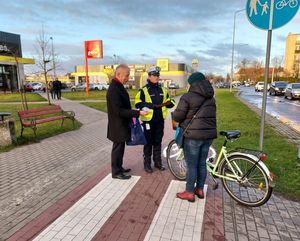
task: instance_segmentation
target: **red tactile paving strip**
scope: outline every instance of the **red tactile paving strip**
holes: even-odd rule
[[[203,224],[202,229],[202,240],[204,241],[208,241],[212,240],[217,241],[221,241],[225,240],[224,220],[223,209],[223,193],[221,184],[217,190],[212,190],[212,186],[213,182],[211,178],[209,176],[206,181],[208,185],[206,200],[204,216]]]

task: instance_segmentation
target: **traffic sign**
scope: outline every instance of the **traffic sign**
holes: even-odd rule
[[[278,28],[284,25],[290,21],[296,14],[299,8],[299,0],[247,0],[246,9],[247,16],[250,22],[257,27],[264,30],[269,30]]]

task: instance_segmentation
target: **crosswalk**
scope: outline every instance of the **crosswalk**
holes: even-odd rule
[[[37,236],[33,241],[46,241],[51,240],[56,241],[61,240],[65,241],[69,240],[88,241],[93,239],[93,238],[105,223],[118,208],[129,193],[138,182],[141,177],[133,175],[131,179],[125,181],[112,178],[110,173],[98,184],[79,200],[69,209]],[[203,217],[205,205],[205,199],[196,199],[196,203],[192,203],[175,198],[177,192],[184,190],[185,186],[185,182],[172,180],[163,198],[153,219],[144,241],[185,240],[201,240],[201,233]],[[206,195],[207,185],[204,190]]]

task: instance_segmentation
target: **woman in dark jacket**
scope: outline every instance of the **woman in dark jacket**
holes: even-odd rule
[[[207,174],[206,165],[206,159],[208,154],[209,148],[212,143],[213,139],[217,137],[216,122],[216,107],[213,88],[209,82],[202,73],[196,72],[189,77],[188,82],[190,85],[189,91],[181,97],[176,109],[172,114],[172,119],[179,123],[179,125],[184,131],[190,121],[192,121],[184,136],[184,154],[187,165],[186,191],[177,193],[177,197],[191,202],[195,202],[195,194],[200,198],[204,198],[204,194],[203,189]],[[195,118],[191,120],[199,109],[200,110]]]

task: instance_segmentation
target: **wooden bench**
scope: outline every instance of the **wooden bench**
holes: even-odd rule
[[[74,127],[75,113],[72,111],[65,111],[58,105],[51,105],[47,106],[19,111],[18,114],[22,128],[21,133],[22,137],[24,128],[29,127],[34,131],[34,135],[36,136],[36,133],[37,125],[49,122],[58,120],[62,120],[61,126],[63,126],[64,120],[67,118],[72,120],[73,121],[73,125]]]

